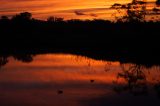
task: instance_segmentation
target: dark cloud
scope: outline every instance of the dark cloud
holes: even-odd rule
[[[81,11],[75,11],[73,12],[77,15],[88,15],[93,17],[97,17],[97,14],[92,13],[90,14],[86,14]]]
[[[80,9],[76,8],[78,9],[74,9],[62,10],[56,12],[62,13],[66,12],[64,13],[71,13],[76,12],[85,14],[83,13],[86,12],[94,12],[108,10],[113,10],[110,8],[88,8]]]
[[[80,11],[75,11],[73,12],[77,15],[87,15],[82,12]]]
[[[93,13],[91,13],[90,16],[97,17],[98,17],[98,15]]]

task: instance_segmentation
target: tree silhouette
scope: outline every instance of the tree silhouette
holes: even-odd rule
[[[160,5],[160,0],[156,0],[156,5]]]
[[[10,19],[6,16],[1,16],[0,20],[1,19],[2,20],[8,20]]]
[[[8,61],[7,57],[2,56],[1,58],[0,56],[0,68],[7,64],[8,62]]]
[[[142,70],[144,68],[140,65],[134,65],[128,68],[129,69],[124,69],[126,68],[122,65],[121,65],[123,73],[122,71],[122,73],[118,73],[117,78],[117,79],[121,78],[125,79],[125,80],[127,83],[127,85],[122,87],[123,88],[118,87],[117,86],[114,90],[118,92],[123,91],[129,91],[135,95],[143,95],[147,93],[146,78],[146,77]]]
[[[15,57],[13,58],[19,61],[25,62],[28,63],[33,61],[33,55],[27,54],[18,54],[20,55],[16,55],[12,56]]]
[[[55,16],[51,16],[49,17],[48,17],[47,21],[50,22],[61,22],[65,19],[62,18],[54,17]]]
[[[119,17],[116,17],[117,21],[128,22],[132,22],[137,21],[135,22],[139,21],[137,22],[143,21],[145,20],[146,10],[145,2],[141,1],[134,0],[130,3],[126,4],[120,4],[116,3],[111,6],[112,9],[116,9],[120,15],[121,15],[123,16]],[[122,15],[123,13],[121,10],[125,10],[125,14],[124,12],[125,15]]]
[[[153,15],[154,13],[157,14],[157,11],[158,9],[154,7],[153,10],[154,11],[147,10],[146,6],[147,4],[148,3],[144,0],[132,0],[132,2],[127,4],[123,4],[122,6],[122,4],[118,4],[116,3],[111,6],[111,8],[115,9],[119,11],[118,13],[122,14],[123,13],[119,10],[125,10],[126,12],[126,14],[121,17],[118,18],[116,17],[118,21],[124,21],[122,22],[127,21],[129,22],[134,21],[145,21],[146,14],[147,15],[151,14]],[[159,0],[157,0],[156,4],[159,5]]]
[[[158,82],[158,83],[154,85],[154,88],[156,92],[158,97],[160,98],[160,82]]]
[[[18,14],[12,17],[13,20],[23,21],[26,20],[31,20],[32,16],[32,14],[28,12],[25,12]]]
[[[156,8],[160,6],[160,0],[158,0],[155,2],[149,2],[153,4],[155,4],[153,5],[155,6],[150,9],[147,8],[147,4],[149,4],[144,0],[132,0],[132,2],[127,4],[120,4],[116,3],[111,6],[111,9],[116,9],[120,15],[118,18],[115,14],[115,17],[117,21],[126,22],[133,22],[135,21],[142,22],[146,21],[146,16],[149,15],[153,15],[151,16],[155,15],[157,18],[158,13],[159,15],[160,9],[158,8]],[[125,14],[122,12],[125,11]]]

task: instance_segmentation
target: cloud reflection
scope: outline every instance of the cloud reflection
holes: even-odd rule
[[[67,105],[68,106],[104,106],[108,105],[113,106],[121,105],[125,106],[129,105],[134,106],[130,104],[134,99],[134,105],[141,104],[141,105],[146,104],[150,104],[154,101],[155,104],[160,104],[159,99],[154,95],[153,90],[151,86],[155,84],[158,79],[160,81],[159,72],[159,68],[155,67],[148,69],[144,69],[143,72],[146,76],[147,84],[149,86],[149,90],[150,96],[145,96],[140,98],[132,95],[128,92],[118,93],[114,91],[115,86],[121,87],[126,86],[127,82],[125,78],[116,79],[120,72],[125,72],[124,68],[125,69],[130,69],[131,64],[124,64],[123,69],[122,70],[121,64],[118,62],[100,61],[85,57],[81,56],[66,54],[48,54],[44,55],[37,55],[33,57],[33,61],[29,63],[28,62],[18,61],[11,57],[8,58],[9,63],[2,68],[0,72],[0,105],[4,106],[15,105],[31,106],[40,105],[48,106],[52,105],[61,106]],[[117,85],[117,83],[113,83],[117,80],[120,84],[121,85]],[[61,95],[57,92],[64,92]]]

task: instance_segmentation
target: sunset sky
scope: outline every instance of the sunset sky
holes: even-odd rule
[[[0,0],[0,16],[4,15],[11,16],[16,14],[20,12],[25,12],[27,11],[32,13],[34,18],[45,19],[49,16],[53,16],[62,17],[65,19],[91,19],[98,18],[109,19],[113,13],[113,10],[108,9],[112,4],[117,3],[128,3],[132,1],[130,0]]]

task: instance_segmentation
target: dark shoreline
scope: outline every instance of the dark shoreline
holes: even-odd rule
[[[148,67],[155,66],[153,65],[159,66],[160,64],[160,55],[159,51],[150,51],[140,50],[133,51],[133,49],[129,51],[130,50],[125,50],[113,48],[109,48],[92,46],[88,47],[76,46],[68,47],[70,46],[59,47],[51,46],[40,46],[22,47],[22,44],[20,48],[20,46],[18,47],[4,48],[0,48],[0,57],[7,57],[12,56],[17,57],[21,56],[22,60],[27,56],[32,56],[30,57],[40,54],[47,54],[58,53],[71,54],[84,56],[92,58],[97,60],[112,61],[118,61],[121,63],[131,63]]]
[[[145,21],[143,22],[136,20],[129,22],[116,22],[116,23],[106,20],[88,20],[84,21],[80,20],[72,20],[64,21],[61,19],[46,21],[32,19],[31,16],[27,17],[28,13],[23,13],[12,18],[11,20],[6,17],[3,17],[0,21],[0,52],[0,57],[5,57],[24,54],[22,55],[26,55],[50,53],[68,53],[86,56],[95,59],[113,61],[119,61],[123,63],[128,63],[128,62],[147,66],[160,65],[160,38],[159,40],[160,34],[160,21],[152,22],[154,21],[147,22]]]

